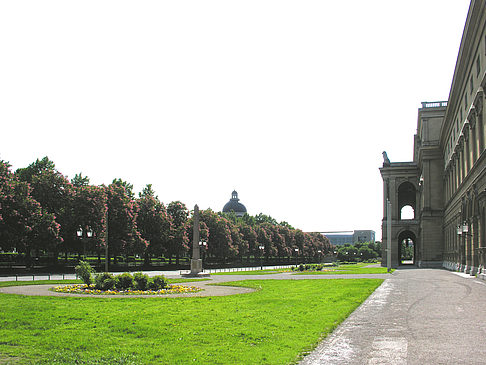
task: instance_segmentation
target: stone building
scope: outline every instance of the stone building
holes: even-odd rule
[[[486,157],[485,144],[486,136],[484,107],[486,84],[486,0],[472,0],[469,9],[459,51],[448,101],[423,103],[418,112],[417,133],[414,139],[414,153],[412,162],[390,162],[385,153],[383,166],[380,170],[384,184],[384,217],[382,223],[382,241],[386,250],[387,234],[387,199],[391,204],[391,218],[392,266],[396,267],[401,263],[402,251],[406,245],[413,244],[415,264],[420,267],[445,267],[449,269],[463,271],[472,275],[486,276],[486,248]],[[412,209],[413,215],[405,218],[402,213],[404,208]],[[384,250],[382,264],[386,266],[386,254]]]
[[[235,190],[234,192],[233,190],[231,199],[225,204],[222,211],[226,213],[229,213],[233,211],[236,215],[238,217],[242,217],[247,211],[246,207],[241,203],[239,201],[238,194]]]

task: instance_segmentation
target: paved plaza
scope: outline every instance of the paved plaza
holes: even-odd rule
[[[363,304],[308,356],[299,365],[337,364],[486,364],[486,283],[473,277],[444,270],[415,268],[398,270],[381,285]]]

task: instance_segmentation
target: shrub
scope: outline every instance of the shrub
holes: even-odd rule
[[[102,290],[104,291],[113,289],[115,285],[115,279],[112,274],[108,273],[104,272],[106,273],[101,273],[95,276],[95,283],[96,289]]]
[[[124,273],[115,277],[115,288],[120,291],[123,291],[129,289],[133,287],[133,278],[131,274],[129,273]]]
[[[154,290],[155,291],[163,289],[167,287],[168,283],[167,279],[162,275],[157,275],[159,276],[155,276],[150,279],[149,282],[148,286],[150,290]]]
[[[138,272],[133,275],[134,283],[134,289],[139,290],[143,290],[141,291],[147,290],[148,283],[149,279],[148,275]]]
[[[301,271],[304,271],[305,270],[305,266],[302,264],[300,264],[298,268],[300,272]]]
[[[93,268],[88,263],[84,261],[80,261],[78,265],[75,268],[75,272],[81,279],[85,284],[90,285],[92,282],[92,275],[94,272]]]

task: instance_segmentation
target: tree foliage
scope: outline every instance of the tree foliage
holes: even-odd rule
[[[147,263],[152,255],[180,258],[188,255],[193,237],[193,215],[181,201],[174,201],[165,206],[156,195],[152,185],[146,185],[136,198],[131,183],[118,178],[113,180],[111,184],[98,186],[90,184],[90,179],[78,172],[71,181],[57,170],[54,162],[45,157],[12,173],[8,163],[0,160],[0,249],[6,251],[17,250],[29,256],[33,251],[52,252],[56,258],[59,252],[81,253],[85,250],[98,253],[99,258],[108,242],[109,255],[116,260],[118,256],[145,255]],[[325,255],[333,250],[328,239],[318,233],[307,233],[293,227],[285,221],[278,223],[273,217],[261,213],[255,216],[245,215],[239,218],[233,213],[218,213],[208,209],[200,211],[200,240],[208,243],[206,255],[220,261],[258,257],[289,257],[296,256],[315,257],[319,254]],[[369,255],[368,250],[362,249],[361,254]],[[81,232],[80,238],[76,232]]]

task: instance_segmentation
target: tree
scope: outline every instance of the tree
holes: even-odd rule
[[[21,181],[28,183],[32,189],[31,194],[34,199],[39,202],[44,213],[48,213],[53,215],[56,222],[60,224],[60,234],[63,239],[71,240],[76,225],[73,212],[73,204],[74,190],[72,185],[66,177],[56,170],[55,164],[45,156],[42,160],[38,159],[27,167],[18,169],[15,173]],[[52,256],[57,260],[59,246],[51,247]]]
[[[367,245],[364,245],[358,249],[357,255],[360,261],[364,261],[376,258],[377,256],[374,250],[370,249]]]
[[[166,253],[167,249],[172,225],[170,216],[169,216],[165,207],[159,200],[152,188],[152,184],[148,184],[139,195],[138,203],[139,211],[137,217],[137,226],[143,239],[147,240],[148,244],[148,248],[145,254],[145,263],[150,264],[150,255],[161,255]]]
[[[142,238],[138,230],[137,223],[138,206],[132,198],[131,192],[128,187],[131,185],[118,179],[115,179],[106,189],[108,208],[108,235],[109,253],[115,257],[115,264],[117,259],[117,255],[123,254],[127,256],[131,254],[143,254],[148,244],[146,240]]]
[[[223,261],[229,257],[235,257],[238,253],[238,248],[233,243],[231,227],[230,222],[225,218],[215,213],[210,209],[200,211],[200,219],[205,223],[209,230],[208,249],[208,253],[214,257]]]
[[[257,239],[257,234],[255,230],[249,225],[243,222],[241,222],[238,228],[242,236],[242,240],[244,241],[247,248],[246,255],[252,255],[255,257],[260,256]],[[242,256],[245,252],[239,254]]]
[[[189,248],[189,238],[187,233],[189,221],[188,220],[189,212],[186,206],[179,201],[173,201],[167,205],[167,213],[169,214],[171,221],[171,229],[167,249],[168,256],[171,263],[171,256],[175,254],[176,260],[176,264],[179,264],[180,256],[188,252]]]
[[[26,265],[31,266],[31,250],[50,250],[59,244],[62,240],[59,234],[60,226],[54,219],[54,215],[43,211],[40,204],[31,195],[31,189],[27,183],[19,180],[10,170],[10,165],[6,162],[0,159],[0,249],[7,251],[15,249],[26,254]]]
[[[74,187],[78,187],[87,186],[89,185],[90,179],[89,178],[85,176],[83,177],[81,173],[77,174],[76,174],[72,180],[71,178],[71,182]]]
[[[78,249],[78,254],[82,248],[84,252],[87,244],[88,251],[96,251],[98,256],[98,263],[101,263],[101,251],[105,248],[106,232],[106,219],[108,210],[106,188],[98,186],[88,185],[81,185],[74,188],[73,213],[74,218],[70,227],[72,231],[68,233],[69,240],[66,239],[64,243],[66,252]],[[83,236],[80,241],[76,235],[76,231],[81,229]],[[92,232],[92,237],[87,241],[87,231]]]

